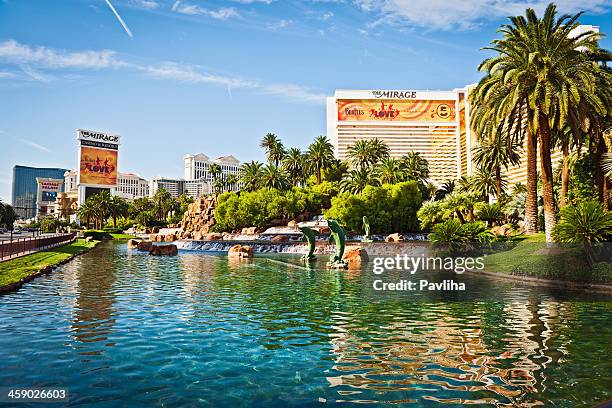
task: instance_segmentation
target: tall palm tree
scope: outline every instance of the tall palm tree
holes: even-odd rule
[[[265,166],[262,173],[262,178],[261,180],[264,187],[272,188],[280,190],[284,190],[289,188],[290,184],[289,177],[286,171],[280,167],[270,164]]]
[[[304,161],[302,152],[297,148],[290,148],[284,158],[283,163],[283,167],[288,171],[291,176],[291,182],[292,186],[296,186],[298,178],[299,173],[302,172],[303,168]]]
[[[209,167],[208,171],[212,178],[212,183],[215,194],[217,194],[221,191],[217,188],[221,185],[217,182],[222,173],[222,169],[221,166],[217,163],[212,163]]]
[[[376,176],[381,184],[393,184],[398,182],[402,180],[404,174],[401,167],[401,163],[398,159],[392,158],[385,158],[376,165],[375,172]]]
[[[163,222],[166,218],[171,208],[172,202],[174,201],[171,195],[166,189],[160,188],[155,193],[152,198],[154,211],[156,215],[158,221]]]
[[[247,191],[254,191],[260,186],[263,169],[263,164],[258,161],[253,161],[242,164],[240,171],[240,181],[243,187]]]
[[[91,199],[87,199],[80,205],[76,213],[80,220],[85,220],[86,228],[89,228],[92,219],[95,219],[96,215],[96,209],[95,205]]]
[[[500,30],[504,35],[503,39],[494,40],[488,49],[495,51],[497,55],[483,62],[481,69],[489,73],[483,80],[485,84],[491,81],[493,93],[497,93],[497,98],[493,98],[498,114],[488,116],[496,120],[492,123],[497,126],[514,111],[519,104],[523,104],[529,122],[527,128],[533,131],[539,143],[546,240],[552,242],[552,230],[556,222],[551,156],[552,144],[552,132],[565,128],[571,106],[576,106],[584,99],[599,112],[604,112],[605,108],[594,92],[595,84],[594,65],[582,50],[597,50],[597,36],[592,33],[586,33],[571,37],[571,31],[579,25],[578,20],[580,13],[573,16],[565,15],[558,18],[555,4],[550,4],[540,20],[533,9],[527,9],[526,16],[510,17],[511,24],[504,25]]]
[[[496,182],[496,195],[499,199],[503,192],[503,185],[501,171],[502,167],[507,170],[510,165],[518,165],[520,162],[520,153],[521,147],[519,143],[508,135],[503,129],[500,129],[481,141],[481,142],[473,151],[473,159],[477,166],[481,168],[486,167],[493,168]]]
[[[333,146],[329,141],[326,136],[320,135],[316,137],[314,142],[308,147],[308,158],[316,176],[317,185],[321,183],[322,173],[323,170],[329,168],[334,162],[334,155]]]
[[[279,138],[273,133],[267,133],[261,141],[259,146],[266,150],[266,156],[268,160],[268,164],[273,164],[278,166],[284,155],[284,150],[283,145]]]

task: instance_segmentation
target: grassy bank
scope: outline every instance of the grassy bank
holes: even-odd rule
[[[98,241],[109,240],[128,240],[136,237],[130,234],[125,234],[121,232],[117,232],[101,230],[85,230],[84,233],[84,237],[89,237],[91,236],[94,240]]]
[[[19,283],[23,279],[42,270],[47,267],[53,267],[95,246],[98,241],[87,242],[83,239],[79,239],[73,243],[59,247],[42,251],[11,260],[0,263],[0,289],[5,286]]]
[[[526,276],[545,279],[586,283],[612,283],[612,265],[608,263],[599,263],[592,268],[588,265],[584,251],[580,246],[557,248],[547,248],[544,234],[535,234],[519,238],[514,247],[506,251],[488,255],[485,259],[485,271],[520,276]]]

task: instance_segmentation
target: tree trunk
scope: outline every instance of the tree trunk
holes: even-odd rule
[[[551,137],[549,124],[547,115],[540,114],[538,136],[539,134],[540,150],[541,172],[543,192],[545,230],[546,242],[552,242],[552,231],[556,223],[555,203],[554,198],[552,165],[551,160]]]
[[[569,181],[569,168],[568,164],[569,158],[569,141],[564,141],[562,147],[563,157],[561,179],[561,185],[560,200],[559,205],[561,209],[566,205]]]
[[[464,219],[463,215],[460,210],[457,210],[455,211],[459,219],[462,224],[465,223],[465,219]]]
[[[496,184],[496,188],[497,200],[499,201],[501,197],[502,193],[502,187],[501,170],[499,165],[497,165],[495,169]]]
[[[117,227],[116,222],[116,216],[113,216],[113,227],[115,228]]]
[[[600,202],[607,208],[607,204],[605,182],[605,177],[604,172],[602,168],[602,161],[606,148],[602,133],[597,126],[594,126],[594,130],[596,133],[597,146],[596,151],[596,180],[598,188],[598,197]]]
[[[317,185],[320,185],[321,181],[321,168],[319,167],[317,167]]]
[[[538,207],[537,184],[537,139],[533,133],[531,126],[527,125],[527,147],[526,151],[527,167],[527,175],[525,211],[525,231],[529,233],[536,233],[538,230]]]

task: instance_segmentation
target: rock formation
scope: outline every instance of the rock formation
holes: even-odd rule
[[[191,203],[186,211],[180,224],[182,231],[179,238],[200,240],[205,239],[206,235],[209,234],[211,227],[215,225],[215,220],[214,215],[216,203],[216,197],[212,196],[202,197],[197,199],[192,203]]]
[[[393,233],[395,234],[391,234],[386,237],[385,242],[400,242],[404,241],[404,237],[403,235],[398,233]]]

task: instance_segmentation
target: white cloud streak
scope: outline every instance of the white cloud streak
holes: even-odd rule
[[[133,35],[131,31],[127,25],[119,14],[111,3],[110,0],[105,0],[106,3],[109,7],[119,22],[126,32],[130,38],[133,38]]]
[[[221,20],[226,20],[233,17],[238,17],[240,16],[236,8],[232,7],[225,7],[214,10],[209,9],[193,4],[189,4],[183,3],[179,0],[177,0],[172,7],[172,11],[178,13],[186,15],[201,15],[209,17],[214,19]]]
[[[240,89],[283,97],[297,102],[314,103],[324,103],[326,95],[300,85],[283,83],[266,83],[261,81],[214,74],[204,71],[201,67],[173,62],[166,62],[145,65],[128,62],[119,58],[115,52],[110,50],[95,51],[91,50],[75,52],[44,47],[35,47],[19,43],[13,40],[0,42],[0,63],[7,63],[16,65],[33,79],[38,74],[41,81],[44,74],[34,69],[59,70],[63,69],[84,70],[121,69],[139,72],[151,78],[162,80],[169,80],[187,83],[221,86],[232,91]]]
[[[460,1],[436,0],[355,0],[353,1],[365,11],[379,14],[379,20],[373,24],[394,24],[409,25],[437,30],[471,29],[488,20],[507,16],[524,14],[525,9],[530,7],[541,13],[548,4],[550,0],[482,0]],[[610,0],[559,0],[555,2],[561,12],[567,12],[571,13],[583,10],[601,14],[610,8]]]
[[[21,142],[40,151],[47,153],[51,153],[52,151],[48,148],[42,145],[31,140],[20,138],[22,139],[17,139]]]

